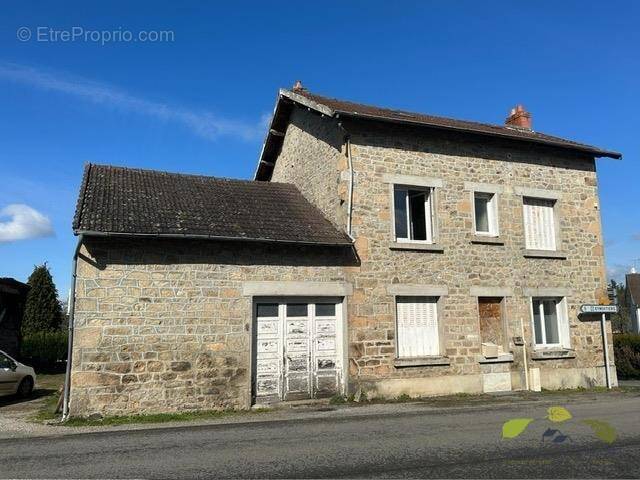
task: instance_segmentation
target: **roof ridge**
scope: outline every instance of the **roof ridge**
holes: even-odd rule
[[[188,177],[219,181],[228,182],[234,182],[246,184],[264,184],[293,186],[293,184],[282,182],[261,182],[249,179],[241,179],[217,176],[199,174],[176,172],[156,169],[124,166],[119,165],[90,163],[89,165],[94,167],[101,168],[126,171],[165,175],[170,176]]]
[[[333,97],[329,97],[306,90],[302,91],[296,91],[286,90],[290,92],[301,95],[307,98],[313,99],[322,105],[322,102],[317,100],[322,99],[357,106],[361,106],[386,111],[397,114],[403,114],[409,116],[420,116],[456,122],[460,122],[503,130],[513,130],[518,132],[529,133],[534,135],[557,139],[563,142],[574,144],[578,146],[594,148],[598,148],[584,143],[571,140],[555,135],[524,128],[520,128],[509,125],[473,120],[442,115],[401,109],[385,106],[380,106],[369,103],[356,102],[351,100],[345,100]]]

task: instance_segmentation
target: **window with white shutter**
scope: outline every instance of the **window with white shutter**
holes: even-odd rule
[[[437,297],[422,297],[400,296],[396,298],[397,316],[397,358],[406,358],[432,356],[440,355],[437,310]]]
[[[570,348],[570,330],[566,305],[566,300],[563,298],[532,298],[532,310],[534,333],[534,343],[538,346],[560,346],[564,348]]]
[[[556,250],[556,234],[554,214],[554,210],[555,200],[526,197],[523,200],[523,211],[526,249],[535,250]]]

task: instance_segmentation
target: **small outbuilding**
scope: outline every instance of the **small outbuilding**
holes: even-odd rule
[[[26,284],[18,281],[12,278],[0,278],[0,350],[1,350],[14,357],[19,355],[21,335],[21,327],[27,293],[30,287]]]

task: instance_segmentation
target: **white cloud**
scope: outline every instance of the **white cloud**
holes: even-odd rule
[[[607,277],[609,281],[613,279],[619,282],[624,282],[625,275],[630,272],[630,265],[616,263],[612,265],[607,266]]]
[[[51,222],[49,218],[29,206],[22,204],[12,204],[0,210],[0,243],[4,243],[33,238],[52,236],[54,232]],[[4,221],[2,220],[8,216],[8,220]]]
[[[12,63],[0,63],[0,77],[9,80],[44,90],[54,91],[74,96],[93,103],[128,111],[154,118],[163,121],[172,121],[183,125],[199,136],[211,140],[221,136],[233,136],[248,140],[253,140],[262,137],[267,123],[264,116],[254,124],[223,118],[207,111],[198,111],[147,100],[130,94],[116,87],[79,77],[45,71],[31,67]]]

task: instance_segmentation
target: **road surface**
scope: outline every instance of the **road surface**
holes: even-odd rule
[[[640,397],[631,395],[600,401],[578,401],[561,404],[571,412],[573,419],[560,423],[552,423],[546,419],[548,405],[512,404],[482,409],[436,411],[414,407],[382,415],[359,414],[302,420],[183,427],[0,440],[0,478],[205,478],[218,477],[269,478],[378,477],[382,478],[451,477],[493,478],[640,477]],[[579,421],[585,419],[595,419],[607,422],[616,430],[617,438],[611,445],[599,440],[588,426]],[[513,418],[535,418],[523,434],[511,440],[501,439],[502,423]],[[560,431],[542,440],[542,435],[549,428]],[[553,442],[559,435],[567,437],[561,442]]]

